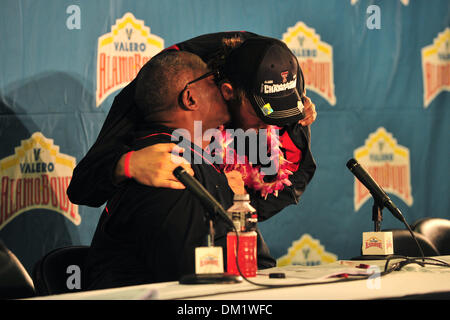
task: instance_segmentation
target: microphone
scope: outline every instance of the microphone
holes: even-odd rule
[[[352,158],[346,164],[348,168],[363,185],[367,188],[374,198],[377,205],[387,208],[396,218],[402,222],[405,222],[405,219],[400,211],[384,191],[373,179],[366,171],[356,160]]]
[[[201,284],[234,283],[242,282],[242,277],[227,273],[223,273],[223,254],[222,247],[215,247],[211,245],[214,241],[214,234],[211,219],[210,222],[210,238],[208,247],[197,247],[195,250],[195,255],[196,273],[182,276],[179,281],[182,284]],[[179,165],[173,172],[174,176],[191,192],[198,198],[207,209],[209,211],[219,215],[234,229],[234,225],[227,215],[226,212],[219,202],[212,196],[200,182],[188,173]],[[202,264],[204,261],[206,255],[210,261],[211,257],[216,257],[218,266],[214,268],[213,272],[207,268],[202,270]],[[217,273],[218,269],[222,270]]]
[[[189,190],[197,196],[202,203],[209,211],[219,215],[227,222],[233,229],[234,225],[219,202],[212,196],[200,182],[188,173],[186,171],[183,167],[179,166],[173,171],[174,176]]]

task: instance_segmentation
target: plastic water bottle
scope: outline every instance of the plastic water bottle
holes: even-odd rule
[[[250,205],[250,199],[248,194],[240,195],[238,194],[234,196],[234,203],[227,211],[227,213],[234,224],[238,232],[239,240],[238,257],[239,269],[245,277],[255,277],[257,270],[257,234],[255,231],[257,220],[256,210]],[[236,263],[236,259],[237,237],[236,232],[232,231],[227,234],[227,272],[231,274],[240,275]]]

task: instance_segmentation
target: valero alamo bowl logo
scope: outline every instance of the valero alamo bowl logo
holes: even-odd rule
[[[440,93],[446,91],[450,91],[450,28],[446,28],[443,32],[439,33],[431,45],[424,47],[421,52],[422,56],[423,84],[424,82],[424,107],[427,108],[434,98]]]
[[[127,13],[120,19],[116,20],[116,24],[111,27],[111,32],[103,35],[98,39],[97,62],[97,76],[96,105],[97,107],[112,93],[119,89],[124,87],[135,78],[142,66],[152,57],[161,51],[164,47],[164,39],[150,33],[150,28],[144,25],[144,21],[136,19],[132,13]]]
[[[325,251],[325,248],[321,245],[319,240],[315,239],[309,234],[303,234],[300,239],[293,242],[291,247],[288,250],[287,254],[277,259],[277,266],[279,267],[289,265],[304,265],[309,266],[325,264],[337,261],[337,256],[334,254]]]
[[[60,213],[76,225],[80,225],[81,219],[78,212],[78,206],[70,202],[66,193],[76,161],[74,157],[59,153],[59,147],[53,144],[53,140],[45,137],[39,132],[35,132],[29,139],[21,141],[21,145],[15,148],[15,154],[0,160],[1,193],[0,198],[0,229],[21,213],[34,209],[46,209]]]
[[[288,28],[287,32],[283,35],[282,39],[296,56],[298,60],[305,77],[305,89],[314,91],[322,97],[331,105],[335,105],[336,101],[334,84],[333,65],[333,48],[328,44],[322,41],[316,31],[300,21],[293,27]]]
[[[365,145],[355,150],[354,155],[355,159],[359,162],[378,184],[382,188],[387,192],[395,195],[404,201],[407,205],[411,206],[413,202],[411,191],[410,160],[409,149],[397,144],[397,140],[381,126],[365,140]],[[367,188],[355,178],[354,187],[354,204],[356,212],[371,196]]]

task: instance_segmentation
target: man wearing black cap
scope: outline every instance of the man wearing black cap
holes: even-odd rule
[[[85,269],[88,289],[97,289],[164,281],[179,280],[181,276],[194,273],[196,247],[205,246],[208,232],[207,221],[209,214],[200,201],[187,190],[149,187],[130,179],[122,185],[107,203],[96,229],[85,264]],[[137,107],[145,120],[140,125],[132,142],[132,150],[138,150],[150,145],[170,142],[171,138],[179,135],[177,129],[182,128],[192,136],[195,129],[195,121],[202,121],[204,130],[218,127],[230,118],[227,107],[205,63],[197,56],[188,52],[170,52],[151,59],[142,69],[138,77],[136,87]],[[191,165],[197,179],[223,206],[231,206],[233,197],[233,193],[228,185],[226,176],[212,163],[205,162]],[[216,245],[224,246],[227,230],[223,220],[217,219],[214,224]],[[204,145],[196,145],[184,134],[183,139],[186,143],[185,157],[195,154],[203,154]]]
[[[195,247],[206,246],[207,219],[210,213],[189,191],[150,187],[140,184],[133,180],[129,180],[120,187],[108,201],[95,232],[86,261],[86,269],[89,289],[97,289],[153,282],[178,280],[181,276],[194,273]],[[202,155],[204,162],[191,164],[197,178],[212,195],[226,208],[231,206],[234,193],[230,188],[226,177],[217,164],[209,162],[205,149],[209,142],[203,140],[201,144],[194,144],[189,137],[195,136],[195,121],[203,121],[202,136],[207,130],[216,128],[229,120],[229,111],[215,81],[216,73],[208,70],[206,65],[199,57],[187,52],[177,52],[171,51],[150,60],[142,69],[137,79],[135,100],[139,111],[143,119],[132,143],[132,149],[137,151],[155,143],[166,143],[173,138],[179,138],[178,127],[189,133],[181,138],[186,146],[183,157],[190,158],[195,154]],[[275,263],[256,226],[257,238],[257,260],[259,268],[274,267]],[[218,216],[211,216],[214,223],[214,242],[216,246],[222,246],[225,253],[227,226]]]
[[[304,95],[304,86],[303,75],[296,59],[284,43],[276,39],[263,37],[249,32],[224,32],[200,36],[168,48],[160,54],[173,50],[193,52],[212,65],[214,69],[219,69],[221,74],[218,84],[227,103],[232,117],[231,126],[237,128],[263,128],[272,123],[280,125],[286,123],[280,131],[283,151],[291,162],[293,175],[288,178],[293,185],[285,188],[277,197],[271,195],[260,205],[258,193],[247,188],[248,193],[253,194],[252,203],[259,210],[262,220],[271,216],[288,205],[296,203],[314,174],[315,163],[310,150],[310,133],[309,126],[316,118],[315,108],[310,99]],[[71,201],[77,204],[99,207],[117,190],[120,181],[125,180],[126,156],[131,149],[125,137],[134,131],[141,119],[137,114],[134,99],[136,80],[134,80],[116,96],[96,142],[75,169],[67,192]],[[169,153],[176,144],[152,145],[128,156],[127,177],[146,185],[181,189],[185,187],[173,177],[172,172],[175,165],[170,161],[174,155]],[[273,69],[270,59],[277,60],[276,53],[283,54],[288,65],[276,63]],[[295,123],[296,119],[301,119],[300,110],[303,101],[305,118]],[[261,48],[271,48],[267,57],[262,53],[266,50],[257,53]],[[184,165],[187,171],[193,173],[189,165]],[[258,72],[259,78],[252,76],[252,72]],[[292,87],[292,81],[296,81],[296,91]],[[239,77],[240,69],[245,73]],[[272,75],[263,78],[266,73]],[[261,66],[258,70],[258,59]],[[248,45],[239,47],[243,43]]]
[[[304,78],[296,58],[285,44],[280,40],[264,37],[257,37],[246,40],[243,44],[228,55],[222,70],[225,76],[231,83],[225,83],[222,87],[224,98],[230,100],[229,95],[235,94],[232,90],[243,90],[246,94],[240,94],[246,106],[251,105],[259,118],[266,124],[274,125],[282,127],[302,120],[304,116],[303,111],[304,107],[301,97],[304,91]],[[232,120],[235,126],[247,129],[251,127],[246,116],[237,116]],[[230,111],[234,113],[241,113],[243,108],[238,105]]]
[[[314,106],[304,94],[304,82],[302,73],[297,61],[285,44],[278,40],[259,36],[248,32],[233,32],[207,35],[192,39],[169,48],[162,53],[173,50],[193,52],[197,54],[205,61],[214,61],[223,54],[223,41],[231,39],[243,44],[225,55],[224,63],[219,63],[217,68],[219,72],[216,82],[224,98],[228,103],[232,120],[231,125],[236,128],[265,128],[269,124],[281,126],[280,133],[281,149],[289,163],[289,169],[293,174],[289,176],[290,185],[286,186],[276,194],[270,194],[262,197],[259,191],[246,186],[246,190],[250,195],[252,205],[256,208],[259,222],[269,218],[290,204],[296,204],[315,172],[315,163],[311,153],[309,124],[315,120]],[[182,188],[173,177],[170,185],[163,185],[151,180],[146,180],[145,168],[159,172],[172,172],[161,167],[162,159],[172,159],[166,144],[155,151],[152,146],[130,153],[131,148],[125,137],[136,130],[140,121],[134,100],[136,79],[117,95],[96,142],[75,169],[68,191],[69,198],[74,203],[99,207],[121,187],[116,175],[124,172],[123,164],[128,154],[128,176],[140,183],[152,186],[178,188]],[[274,266],[274,259],[269,257],[265,267]],[[309,110],[309,114],[302,120],[302,109],[304,105],[304,110]],[[189,172],[194,173],[189,165],[185,165]],[[156,163],[151,157],[156,154]]]

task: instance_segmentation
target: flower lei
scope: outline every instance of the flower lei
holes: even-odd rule
[[[268,195],[273,193],[277,198],[279,190],[283,190],[285,186],[291,186],[292,184],[288,177],[293,174],[288,168],[288,165],[292,163],[285,158],[283,153],[280,149],[281,143],[278,134],[274,134],[279,128],[271,125],[267,129],[267,145],[270,150],[270,160],[275,162],[275,168],[278,168],[276,178],[269,182],[264,181],[265,174],[261,170],[261,165],[253,165],[245,155],[238,155],[234,149],[229,147],[230,143],[234,141],[231,133],[226,131],[223,126],[218,129],[221,131],[221,139],[218,143],[219,147],[216,151],[219,151],[224,163],[220,166],[226,173],[235,170],[241,173],[245,186],[260,192],[262,197],[266,200]]]

